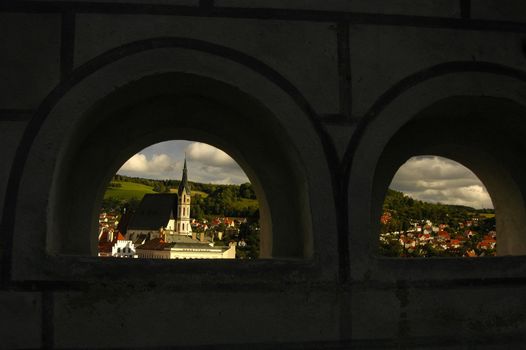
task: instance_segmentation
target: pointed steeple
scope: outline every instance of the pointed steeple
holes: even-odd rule
[[[181,193],[182,195],[183,189],[186,189],[187,194],[190,194],[190,187],[188,183],[187,174],[186,153],[184,162],[183,173],[181,181],[178,188],[178,193],[180,197]]]

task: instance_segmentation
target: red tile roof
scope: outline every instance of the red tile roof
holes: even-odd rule
[[[159,238],[155,238],[155,239],[150,240],[139,246],[135,248],[137,249],[154,250],[162,250],[167,247],[171,245],[170,243],[166,243],[163,239]]]
[[[116,239],[113,240],[126,240],[124,236],[119,232],[118,232],[116,236]]]

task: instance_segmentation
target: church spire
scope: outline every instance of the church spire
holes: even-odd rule
[[[183,169],[183,173],[181,181],[179,185],[178,191],[179,197],[182,193],[184,188],[189,196],[190,194],[190,187],[188,183],[187,174],[187,170],[186,155],[185,153],[184,165]]]

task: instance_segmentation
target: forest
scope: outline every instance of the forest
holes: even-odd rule
[[[192,194],[192,201],[191,205],[192,217],[196,219],[210,218],[214,216],[237,217],[243,217],[257,220],[259,217],[259,207],[254,190],[250,183],[246,183],[239,185],[228,185],[208,184],[193,182],[189,182]],[[125,207],[129,210],[134,211],[138,206],[142,197],[146,193],[165,193],[176,192],[180,182],[179,180],[158,180],[124,176],[122,175],[115,175],[109,184],[101,206],[101,210],[121,212]]]
[[[479,216],[489,219],[494,226],[494,209],[477,209],[465,206],[426,202],[414,199],[401,192],[390,189],[388,189],[383,206],[383,212],[390,212],[391,218],[387,224],[383,225],[382,230],[386,232],[399,231],[404,231],[410,228],[410,222],[414,221],[429,220],[436,224],[444,224],[450,227],[456,227],[459,222],[463,222],[468,218]]]

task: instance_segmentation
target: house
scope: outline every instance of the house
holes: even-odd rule
[[[135,246],[132,241],[123,239],[118,239],[115,243],[112,248],[112,257],[127,258],[137,258],[136,250]],[[120,234],[119,232],[119,236],[122,238],[125,238]]]
[[[450,248],[460,248],[462,246],[463,242],[461,240],[457,239],[451,239],[450,242]]]
[[[390,222],[392,218],[392,216],[390,212],[384,212],[381,217],[380,220],[381,223],[385,225],[386,224]]]
[[[484,250],[493,249],[495,248],[496,244],[496,240],[494,239],[484,239],[484,240],[479,243],[478,243],[477,247]]]
[[[109,257],[132,258],[137,258],[135,251],[135,246],[132,241],[126,240],[124,236],[119,232],[115,232],[112,230],[106,230],[108,231],[103,231],[99,237],[98,248],[98,257]]]
[[[235,227],[235,223],[233,219],[225,218],[224,221],[223,221],[227,228],[228,227]]]
[[[447,241],[450,240],[450,236],[448,232],[444,231],[439,231],[438,234],[438,239],[443,241]]]
[[[418,238],[420,246],[421,245],[425,245],[433,239],[433,237],[429,234],[419,234]]]
[[[400,239],[400,243],[402,244],[404,248],[408,249],[411,248],[415,248],[416,246],[416,240],[410,238],[402,237]]]
[[[466,230],[464,233],[465,236],[469,238],[474,237],[472,236],[476,235],[476,232],[475,232],[471,230]]]

